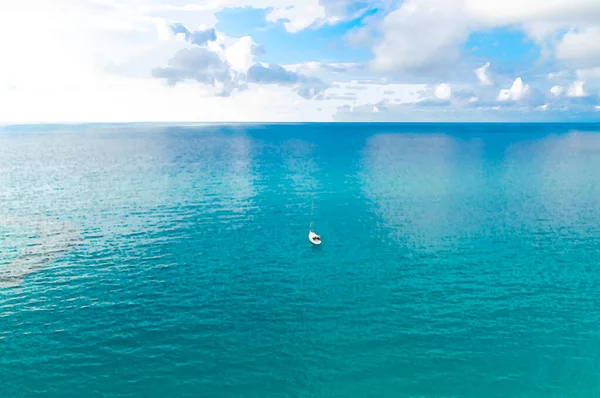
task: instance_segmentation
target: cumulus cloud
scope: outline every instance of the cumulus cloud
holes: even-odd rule
[[[508,106],[481,106],[468,108],[464,107],[449,107],[439,106],[433,107],[428,104],[418,103],[414,104],[389,104],[383,109],[376,104],[357,107],[345,106],[339,107],[334,115],[335,121],[379,121],[383,122],[394,121],[420,121],[424,120],[440,122],[453,121],[493,121],[506,122],[539,121],[557,121],[569,119],[580,120],[594,120],[597,116],[594,111],[600,109],[600,107],[579,106],[572,104],[560,107],[556,104],[544,104],[537,106],[520,105]],[[374,114],[371,109],[376,105],[381,112]],[[570,110],[568,112],[562,111],[565,107]]]
[[[388,14],[383,21],[381,28],[383,38],[373,47],[374,59],[372,65],[376,70],[388,72],[402,70],[412,72],[418,72],[436,70],[448,65],[457,60],[460,54],[459,44],[465,41],[469,34],[468,23],[456,1],[450,0],[405,0],[398,9]]]
[[[179,50],[168,62],[168,67],[157,67],[152,70],[152,76],[156,78],[165,79],[167,83],[172,86],[184,81],[191,80],[214,87],[218,96],[229,96],[236,88],[240,91],[247,89],[247,84],[268,85],[277,85],[289,87],[300,96],[306,99],[318,98],[329,86],[321,79],[313,76],[309,76],[289,70],[279,64],[272,64],[265,66],[259,63],[255,63],[255,59],[264,53],[264,48],[256,43],[250,36],[239,38],[230,38],[212,29],[191,32],[182,24],[176,23],[169,26],[173,35],[178,35],[196,46]],[[315,63],[312,67],[333,70],[344,70],[344,66],[328,65]]]
[[[452,90],[450,84],[446,83],[442,83],[438,85],[437,85],[434,92],[435,97],[441,100],[449,100],[452,94]]]
[[[497,97],[497,101],[518,101],[525,97],[529,93],[530,89],[530,85],[525,85],[520,77],[515,79],[510,88],[506,89],[501,89]]]
[[[195,44],[190,48],[184,48],[178,51],[168,62],[168,67],[156,67],[152,69],[152,77],[166,79],[167,83],[172,86],[187,80],[192,80],[215,87],[215,94],[221,96],[229,96],[236,88],[240,91],[247,89],[245,82],[247,73],[251,65],[255,64],[255,59],[264,53],[263,47],[254,42],[250,36],[239,38],[228,37],[213,29],[191,32],[181,24],[172,24],[173,33],[182,35],[189,42]]]
[[[209,43],[208,48],[219,55],[222,59],[227,61],[233,70],[240,73],[246,73],[251,66],[255,63],[255,59],[263,55],[265,51],[263,47],[259,45],[249,36],[245,36],[238,39],[230,38],[219,33],[217,40],[214,42]]]
[[[550,90],[551,94],[555,96],[559,96],[563,93],[564,89],[564,88],[558,85],[554,85]]]
[[[490,96],[493,90],[481,87],[475,92],[469,89],[456,89],[448,100],[443,100],[431,94],[436,91],[432,86],[421,92],[422,100],[414,102],[397,104],[390,101],[375,101],[357,106],[340,106],[335,116],[335,120],[352,121],[370,120],[387,121],[401,120],[410,121],[424,120],[437,121],[475,120],[516,121],[527,120],[531,121],[554,120],[593,120],[595,107],[600,106],[600,98],[596,96],[577,97],[559,96],[552,95],[548,90],[544,92],[534,87],[530,87],[517,78],[503,96]],[[375,105],[380,111],[376,115],[372,115],[372,109]]]
[[[183,49],[176,53],[174,57],[170,60],[168,67],[157,67],[152,70],[152,76],[159,78],[166,79],[168,84],[173,86],[186,80],[194,80],[198,82],[213,86],[219,84],[227,91],[218,93],[222,95],[230,93],[233,86],[228,63],[223,61],[218,55],[204,48],[196,47],[189,49]]]
[[[599,14],[597,22],[599,26],[587,27],[580,29],[571,29],[561,39],[556,48],[556,56],[559,60],[563,60],[582,68],[588,68],[600,65],[600,15]]]
[[[577,80],[570,85],[567,91],[567,96],[570,97],[583,97],[587,96],[587,94],[584,87],[585,82],[581,80]]]
[[[488,71],[490,66],[490,62],[486,62],[483,66],[474,70],[475,73],[481,85],[488,86],[493,85],[493,82],[490,77]]]
[[[417,91],[418,98],[417,103],[424,107],[433,107],[448,106],[452,104],[453,91],[451,85],[448,83],[439,83],[441,84],[427,86],[422,89]],[[465,94],[461,91],[457,93],[460,98]]]

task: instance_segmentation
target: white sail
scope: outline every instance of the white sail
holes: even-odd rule
[[[310,224],[308,237],[310,242],[315,245],[320,245],[321,243],[321,237],[317,234],[314,232],[313,225],[314,204],[314,201],[313,200],[311,214],[311,219]]]

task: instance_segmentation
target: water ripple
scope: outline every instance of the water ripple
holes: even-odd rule
[[[600,170],[599,133],[562,131],[533,139],[516,127],[517,133],[504,136],[482,132],[476,137],[456,133],[453,126],[403,135],[391,126],[313,126],[183,128],[146,131],[140,128],[91,129],[82,134],[56,131],[0,136],[0,220],[0,396],[121,397],[289,397],[404,396],[419,397],[596,396],[598,390],[596,353],[600,344],[600,273],[595,265],[600,259]],[[314,201],[314,224],[325,240],[321,247],[312,247],[306,237]]]

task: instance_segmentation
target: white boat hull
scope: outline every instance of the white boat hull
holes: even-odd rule
[[[310,242],[315,245],[321,245],[321,243],[320,236],[315,233],[311,231],[308,236]],[[314,238],[319,238],[317,239]]]

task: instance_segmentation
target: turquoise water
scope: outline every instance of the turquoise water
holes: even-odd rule
[[[313,124],[301,125],[167,127],[142,125],[27,126],[6,128],[0,132],[0,397],[600,397],[600,125],[406,124]],[[322,247],[311,246],[307,237],[311,217],[323,239]]]

